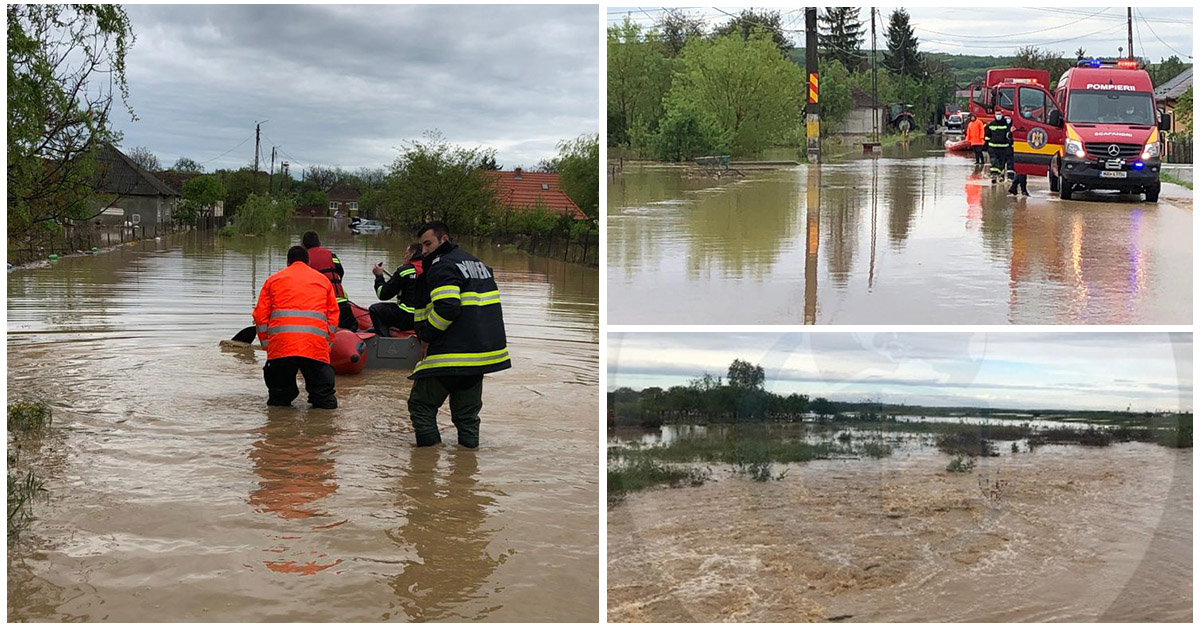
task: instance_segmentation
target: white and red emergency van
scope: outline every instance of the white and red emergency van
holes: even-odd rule
[[[1129,194],[1145,193],[1147,201],[1157,201],[1159,193],[1162,140],[1160,130],[1170,129],[1170,115],[1156,110],[1151,80],[1136,60],[1082,59],[1060,77],[1053,93],[1041,85],[1018,86],[1015,94],[1013,120],[1015,165],[1018,173],[1048,176],[1051,191],[1058,192],[1062,199],[1071,199],[1073,192],[1091,189],[1116,190]]]

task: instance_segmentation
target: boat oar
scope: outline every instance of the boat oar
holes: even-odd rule
[[[256,326],[252,325],[241,330],[233,337],[233,341],[235,341],[249,344],[255,340],[257,336]]]

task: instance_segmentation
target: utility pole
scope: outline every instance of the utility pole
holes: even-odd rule
[[[271,168],[269,177],[269,181],[268,192],[269,194],[274,192],[273,180],[274,174],[274,168],[276,156],[276,151],[277,147],[273,146],[272,148],[271,161]]]
[[[808,6],[805,10],[806,49],[806,64],[808,96],[806,110],[807,156],[809,164],[819,164],[821,155],[819,126],[820,114],[819,98],[818,61],[817,8]]]
[[[878,53],[876,39],[876,9],[871,6],[871,21],[872,55],[872,86],[873,106],[872,104],[874,142],[879,142],[880,124],[878,108],[877,65],[877,59]]]
[[[1129,58],[1134,60],[1133,36],[1132,13],[1132,8],[1127,6],[1127,22],[1128,44]]]
[[[254,157],[254,166],[252,174],[252,192],[257,192],[257,175],[259,167],[260,141],[261,123],[256,122],[256,141]]]

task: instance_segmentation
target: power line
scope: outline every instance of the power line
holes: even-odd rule
[[[1185,55],[1172,47],[1160,38],[1150,25],[1148,21],[1141,12],[1140,9],[1135,9],[1142,20],[1147,23],[1147,27],[1158,41],[1178,55],[1185,56],[1189,59],[1193,59],[1192,55]]]
[[[252,134],[235,146],[229,150],[217,156],[206,161],[200,162],[201,165],[207,164],[218,159],[225,156],[239,148],[246,143],[249,139],[253,137],[253,134]]]
[[[1089,16],[1069,23],[1025,32],[1002,35],[987,36],[981,35],[970,35],[972,40],[985,39],[1003,39],[1011,37],[1022,36],[1052,30],[1056,30],[1077,24],[1099,15],[1109,10],[1109,6],[1100,11]],[[961,33],[948,33],[936,31],[919,26],[914,25],[913,29],[940,35],[953,36],[959,36],[964,35]]]
[[[1029,7],[1030,9],[1067,15],[1076,16],[1083,16],[1087,15],[1086,11],[1079,11],[1071,9],[1038,7]],[[1163,18],[1143,18],[1152,21],[1173,24],[1178,23],[1178,20],[1174,20]],[[1105,19],[1125,22],[1126,18],[1115,15],[1109,15],[1102,18]]]
[[[1017,47],[1024,45],[1039,46],[1045,46],[1073,41],[1106,33],[1125,28],[1126,24],[1122,22],[1105,29],[1084,35],[1054,41],[1040,42],[1014,42],[1009,44],[988,46],[984,45],[970,44],[971,48],[999,49]],[[967,46],[961,42],[950,42],[930,39],[926,39],[925,42],[953,46]]]

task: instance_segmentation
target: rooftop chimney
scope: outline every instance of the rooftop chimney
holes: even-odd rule
[[[514,179],[518,180],[522,180],[523,169],[519,167],[518,167],[514,169]]]

